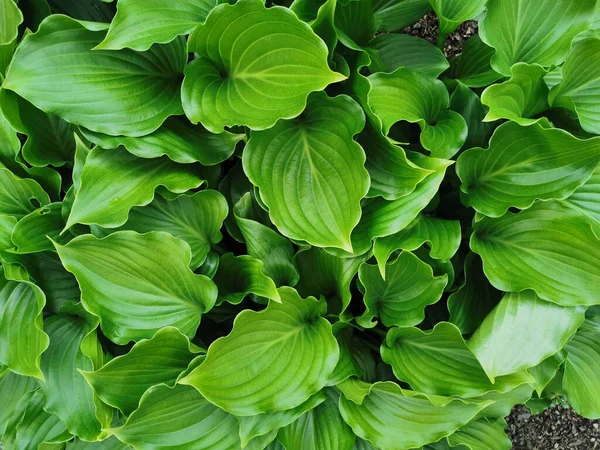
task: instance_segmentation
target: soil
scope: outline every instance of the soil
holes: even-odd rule
[[[444,47],[444,54],[448,59],[462,52],[463,43],[478,32],[478,25],[476,21],[468,21],[461,24],[456,31],[447,36]],[[413,25],[403,30],[403,33],[417,36],[437,45],[438,31],[438,17],[433,13],[429,13],[423,17]]]
[[[515,450],[600,450],[600,420],[591,420],[585,419],[578,415],[571,409],[562,405],[556,405],[537,415],[532,415],[525,406],[520,405],[515,407],[507,418],[510,429],[509,434]]]

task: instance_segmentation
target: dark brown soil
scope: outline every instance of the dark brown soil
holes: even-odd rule
[[[513,449],[520,450],[593,450],[600,449],[600,420],[591,420],[585,419],[575,413],[572,409],[561,405],[557,405],[537,415],[531,415],[525,406],[516,406],[507,419],[510,427],[509,435],[513,443]]]
[[[476,21],[467,21],[460,25],[458,29],[447,37],[444,48],[444,54],[448,59],[458,54],[462,51],[463,43],[473,35],[477,33],[478,25]],[[422,18],[415,24],[403,30],[403,33],[414,35],[429,41],[437,46],[438,30],[438,17],[433,13],[429,13]]]

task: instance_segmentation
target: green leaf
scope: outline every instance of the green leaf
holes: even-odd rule
[[[361,220],[352,233],[352,244],[355,254],[364,254],[371,248],[373,239],[390,235],[400,231],[410,224],[435,196],[443,179],[447,168],[454,163],[448,160],[428,157],[411,152],[410,159],[420,167],[433,172],[424,178],[410,194],[393,201],[388,201],[379,198],[371,199],[363,203]]]
[[[185,118],[171,117],[166,120],[158,129],[151,133],[141,137],[113,136],[82,129],[84,136],[97,145],[106,149],[113,149],[122,145],[132,154],[142,158],[158,158],[165,155],[172,161],[185,164],[198,162],[206,166],[212,166],[228,159],[233,154],[236,144],[244,138],[244,134],[237,134],[226,132],[219,134],[210,133],[200,125],[192,125]]]
[[[115,13],[115,6],[104,0],[46,0],[51,7],[53,14],[63,14],[79,20],[98,22],[110,22]]]
[[[301,117],[288,121],[281,121],[267,131],[253,131],[243,154],[244,170],[253,184],[259,187],[261,198],[268,207],[270,218],[282,233],[292,239],[302,240],[316,246],[341,248],[351,252],[350,233],[360,219],[360,200],[367,194],[369,186],[369,175],[364,167],[365,155],[360,145],[353,141],[353,136],[362,130],[364,123],[364,115],[357,103],[347,96],[329,97],[319,92],[309,98],[306,109]]]
[[[488,0],[486,17],[479,23],[479,33],[483,42],[497,50],[492,59],[492,67],[502,75],[511,76],[510,67],[518,62],[533,63],[546,67],[562,63],[569,51],[572,40],[578,34],[588,28],[594,13],[596,0],[572,0],[557,2],[553,0],[541,0],[533,4],[527,0]]]
[[[268,435],[273,432],[277,433],[277,430],[288,425],[296,420],[301,416],[325,401],[326,397],[323,390],[313,395],[306,401],[300,405],[294,408],[274,413],[265,413],[252,416],[246,416],[238,417],[240,425],[240,437],[242,448],[246,448],[246,445],[257,437]]]
[[[483,42],[478,33],[467,40],[464,44],[463,51],[451,61],[452,71],[453,78],[470,88],[475,88],[486,87],[503,77],[491,67],[491,60],[495,53],[494,48],[487,45]]]
[[[299,417],[296,421],[279,430],[277,437],[286,450],[352,450],[355,440],[352,430],[343,420],[338,407],[340,394],[330,388],[325,390],[326,398],[324,402]]]
[[[427,41],[415,36],[404,34],[381,34],[369,43],[368,51],[373,60],[372,65],[369,67],[372,72],[392,72],[400,67],[404,67],[431,77],[437,78],[442,73],[450,66],[442,51]]]
[[[368,96],[369,105],[375,114],[381,119],[383,133],[388,134],[392,125],[401,120],[413,123],[418,123],[421,129],[420,141],[424,148],[430,151],[433,157],[450,158],[462,147],[467,136],[467,127],[463,118],[457,112],[446,110],[449,106],[449,97],[447,89],[442,82],[414,71],[401,67],[391,73],[376,73],[368,77],[371,84],[371,90]]]
[[[335,28],[338,33],[341,42],[348,47],[353,49],[359,46],[364,46],[371,40],[376,31],[372,6],[372,0],[353,1],[346,1],[342,0],[337,2],[335,10]]]
[[[45,410],[58,417],[72,433],[85,440],[95,440],[102,434],[102,428],[107,423],[101,423],[96,415],[97,410],[93,391],[78,370],[94,370],[94,363],[90,357],[83,352],[83,346],[86,339],[97,339],[96,333],[97,321],[79,306],[70,305],[63,313],[53,315],[44,321],[44,328],[50,339],[49,347],[42,355],[41,366],[45,381],[40,383],[46,402],[44,406]]]
[[[394,373],[399,380],[406,382],[416,391],[430,394],[467,397],[477,397],[491,391],[506,392],[521,384],[533,381],[531,376],[525,372],[498,378],[492,383],[480,363],[470,349],[456,326],[447,322],[440,322],[432,330],[424,331],[417,328],[393,328],[388,331],[385,342],[381,345],[381,355],[383,360],[392,366]]]
[[[40,356],[48,346],[48,337],[43,330],[43,318],[42,313],[46,300],[43,291],[32,283],[11,281],[6,279],[4,270],[0,268],[0,363],[6,365],[12,371],[21,375],[44,379],[40,367]]]
[[[18,404],[22,396],[27,393],[36,389],[37,385],[33,378],[21,376],[7,369],[0,369],[0,398],[2,398],[3,406],[0,410],[0,436],[5,434],[7,430],[7,426],[17,413]]]
[[[439,19],[439,36],[443,38],[447,35],[453,32],[459,27],[461,23],[475,18],[484,11],[486,4],[486,0],[473,0],[465,2],[464,0],[428,0]]]
[[[181,373],[185,370],[194,357],[188,339],[175,328],[171,327],[163,327],[150,339],[145,339],[136,343],[129,352],[110,361],[99,369],[93,372],[81,372],[87,381],[102,401],[120,410],[126,415],[130,415],[138,406],[140,399],[146,390],[153,386],[163,383],[172,387]]]
[[[23,395],[17,405],[15,413],[11,420],[8,424],[7,431],[3,436],[2,442],[7,449],[44,449],[42,444],[54,442],[64,442],[70,439],[71,435],[67,431],[64,424],[54,415],[50,414],[44,410],[45,403],[44,396],[40,390],[27,392]]]
[[[75,441],[67,443],[66,450],[130,450],[132,447],[118,440],[115,436],[112,436],[102,441],[87,442],[77,439]]]
[[[166,1],[162,0],[121,0],[117,5],[117,13],[112,22],[105,38],[95,49],[116,50],[128,47],[140,51],[148,50],[154,43],[168,43],[180,35],[188,34],[200,23],[204,22],[211,9],[218,4],[218,0],[203,0],[196,2],[183,2],[175,0]]]
[[[151,203],[142,207],[135,207],[131,209],[126,223],[118,229],[123,230],[133,230],[143,234],[154,231],[165,231],[189,244],[192,251],[192,258],[189,267],[195,270],[204,262],[212,246],[221,241],[222,237],[220,230],[228,211],[227,201],[218,191],[208,190],[196,192],[186,193],[169,200],[157,194]],[[107,235],[114,230],[106,229],[101,234]]]
[[[270,302],[266,309],[260,312],[246,310],[236,316],[233,331],[227,336],[219,339],[209,346],[206,360],[179,383],[193,385],[210,401],[225,410],[241,416],[280,411],[293,408],[301,404],[325,385],[338,360],[339,349],[328,321],[321,317],[325,312],[326,304],[311,297],[303,301],[293,288],[279,288],[282,304]]]
[[[448,280],[447,275],[435,277],[431,267],[409,252],[403,251],[395,261],[387,265],[385,281],[383,278],[377,265],[362,264],[359,271],[359,278],[364,288],[364,299],[366,310],[357,320],[362,327],[373,328],[376,324],[375,317],[379,318],[386,327],[399,326],[403,327],[416,325],[424,320],[425,314],[424,310],[426,306],[435,303],[440,299]]]
[[[535,380],[533,386],[540,398],[543,394],[543,391],[557,374],[558,371],[563,364],[566,358],[566,352],[564,349],[547,358],[537,365],[528,369],[528,372],[532,375]]]
[[[428,0],[373,0],[374,16],[375,21],[378,31],[399,31],[413,24],[430,10],[430,4]]]
[[[464,275],[465,279],[462,285],[453,293],[448,298],[447,304],[450,315],[449,322],[453,323],[461,330],[462,334],[467,334],[471,333],[477,329],[484,319],[492,310],[501,299],[502,293],[493,287],[486,278],[483,269],[481,259],[475,253],[470,253],[465,257],[464,268]]]
[[[563,386],[569,403],[577,413],[589,419],[600,419],[600,366],[600,316],[597,309],[592,309],[583,324],[566,347],[567,357],[564,368]]]
[[[430,250],[430,257],[447,262],[457,252],[461,242],[461,230],[459,221],[447,220],[430,217],[426,215],[419,215],[414,221],[402,230],[392,235],[379,238],[375,240],[373,252],[378,264],[382,276],[385,280],[385,271],[387,262],[392,254],[397,250],[402,250],[413,251],[427,243]]]
[[[34,211],[39,206],[44,206],[50,203],[50,199],[48,195],[40,186],[36,181],[27,178],[23,179],[15,175],[7,169],[0,168],[0,213],[20,219]]]
[[[350,289],[351,283],[364,259],[360,257],[352,258],[338,258],[321,249],[313,247],[298,253],[294,259],[299,270],[300,277],[296,288],[301,296],[305,297],[310,295],[319,297],[326,297],[328,314],[343,314],[348,306],[352,297]]]
[[[494,123],[482,122],[487,113],[487,109],[483,105],[478,95],[460,81],[457,81],[457,85],[450,99],[450,109],[459,113],[466,121],[468,128],[468,135],[463,148],[483,147],[486,146],[496,126]]]
[[[562,69],[562,80],[550,91],[549,101],[552,106],[566,108],[576,112],[583,130],[600,135],[600,109],[597,105],[600,97],[600,70],[596,61],[600,58],[600,38],[586,38],[575,43]]]
[[[79,236],[65,246],[55,245],[65,268],[76,276],[82,292],[82,302],[88,311],[99,317],[104,334],[118,344],[125,344],[129,341],[152,337],[156,331],[165,326],[175,326],[188,337],[194,336],[202,314],[211,309],[217,298],[217,288],[206,276],[193,274],[189,268],[190,250],[188,245],[164,232],[152,232],[141,235],[131,231],[120,231],[100,240],[90,235]],[[155,255],[169,255],[167,263]]]
[[[75,148],[75,143],[73,131],[71,125],[57,116],[45,113],[13,92],[5,89],[0,89],[0,103],[2,112],[14,130],[29,136],[22,149],[23,158],[30,164],[36,167],[41,167],[49,165],[58,166],[63,166],[72,159]]]
[[[266,225],[252,219],[252,197],[251,193],[247,193],[235,204],[234,213],[236,222],[245,240],[248,254],[264,263],[262,272],[274,281],[276,286],[295,286],[299,278],[299,273],[293,260],[295,251],[291,242]]]
[[[546,69],[536,64],[517,63],[511,67],[511,78],[503,83],[490,86],[483,93],[481,99],[482,103],[489,107],[489,111],[483,121],[493,121],[501,119],[508,119],[524,126],[537,122],[533,117],[549,108],[548,101],[548,88],[544,80],[547,73]]]
[[[120,440],[136,448],[175,449],[238,450],[240,446],[238,431],[239,425],[236,417],[221,410],[203,398],[196,390],[189,386],[176,385],[172,388],[162,384],[150,388],[143,396],[140,402],[140,406],[128,419],[122,427],[108,430]]]
[[[594,222],[594,229],[597,236],[600,236],[600,204],[597,202],[600,195],[600,164],[595,170],[590,178],[582,185],[573,192],[564,202],[574,208],[581,212]]]
[[[272,127],[278,119],[288,119],[298,116],[304,109],[309,92],[323,90],[330,83],[342,81],[345,77],[330,70],[327,64],[328,49],[307,24],[301,22],[289,9],[277,7],[266,9],[261,0],[241,0],[234,5],[222,4],[212,10],[204,24],[198,26],[191,35],[188,44],[188,51],[197,53],[197,58],[186,67],[182,91],[183,106],[186,114],[194,124],[200,122],[210,131],[220,133],[225,126],[244,125],[254,130],[262,130]]]
[[[62,241],[59,235],[65,224],[61,213],[62,203],[51,203],[34,211],[20,220],[16,225],[12,234],[12,240],[16,247],[15,252],[20,254],[33,253],[49,250],[53,250],[52,240]]]
[[[404,150],[399,146],[393,144],[390,139],[384,136],[368,122],[358,139],[366,154],[366,161],[365,165],[371,179],[371,185],[367,197],[375,197],[380,196],[387,200],[396,200],[413,192],[418,184],[434,171],[421,168],[408,159]]]
[[[103,38],[105,25],[77,21],[62,15],[53,15],[44,20],[37,33],[27,35],[19,45],[7,73],[3,87],[14,91],[45,112],[57,115],[68,122],[83,126],[94,131],[114,135],[124,134],[134,136],[145,135],[157,129],[167,117],[183,113],[180,98],[180,88],[181,74],[186,60],[184,41],[178,39],[167,45],[154,47],[147,52],[141,53],[123,49],[117,53],[109,51],[91,51]]]
[[[498,376],[511,374],[537,365],[547,358],[561,350],[584,320],[585,307],[565,307],[542,300],[531,289],[516,293],[508,293],[485,319],[467,343],[492,381]]]
[[[565,306],[598,304],[600,296],[600,242],[593,233],[589,222],[578,212],[557,202],[538,202],[528,209],[517,214],[510,213],[498,219],[485,218],[475,224],[475,230],[471,238],[471,249],[480,255],[483,261],[485,274],[493,286],[503,291],[518,292],[528,288],[534,290],[541,299]]]
[[[23,16],[20,10],[14,0],[0,0],[0,45],[8,44],[17,38],[19,25],[23,22]]]
[[[340,412],[345,421],[350,425],[357,436],[369,441],[381,450],[420,447],[449,435],[467,423],[484,407],[487,403],[466,403],[461,400],[437,396],[427,396],[408,390],[404,390],[392,382],[379,382],[371,385],[361,383],[362,399],[358,404],[346,397],[346,392],[340,397]]]
[[[491,402],[488,406],[481,410],[475,419],[486,418],[502,418],[508,415],[516,404],[524,404],[529,401],[532,396],[533,388],[530,384],[522,384],[511,391],[503,393],[493,391],[477,398],[480,401],[487,401]]]
[[[85,162],[81,176],[81,185],[75,194],[75,199],[67,223],[67,229],[76,223],[94,224],[113,228],[125,224],[131,207],[147,205],[151,202],[157,187],[162,186],[175,193],[181,193],[201,185],[203,180],[194,166],[176,164],[166,157],[151,159],[141,159],[131,154],[124,149],[105,150],[98,147],[90,151]]]
[[[513,447],[511,441],[507,435],[505,430],[508,426],[505,419],[499,418],[494,420],[488,419],[480,419],[472,422],[464,426],[448,437],[448,442],[451,447],[464,446],[471,450],[509,450]]]
[[[358,327],[353,326],[348,322],[338,322],[334,328],[334,332],[340,348],[340,357],[335,369],[328,382],[328,386],[333,386],[339,384],[349,378],[355,376],[364,381],[371,381],[377,378],[375,362],[371,351],[361,339],[361,334],[357,332]]]
[[[581,140],[560,129],[545,128],[540,122],[523,128],[514,122],[507,122],[499,127],[492,137],[489,149],[478,148],[469,150],[460,155],[457,164],[457,173],[462,182],[461,187],[463,204],[474,207],[480,213],[493,217],[502,216],[510,207],[529,208],[535,200],[564,199],[589,179],[600,160],[600,138]]]
[[[234,305],[241,303],[245,297],[251,293],[277,302],[281,302],[280,296],[273,280],[263,273],[263,268],[264,264],[259,260],[248,255],[234,256],[232,252],[220,257],[218,268],[213,280],[218,289],[219,293],[216,305],[217,306],[226,301]]]

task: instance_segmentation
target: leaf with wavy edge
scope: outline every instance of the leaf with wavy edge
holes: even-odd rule
[[[49,338],[43,330],[43,317],[42,312],[46,302],[45,295],[39,287],[32,283],[7,280],[4,274],[4,269],[0,267],[0,363],[5,365],[12,371],[21,375],[44,379],[40,366],[41,354],[48,348]]]
[[[414,71],[436,78],[450,66],[442,51],[427,41],[418,37],[406,34],[381,34],[371,41],[366,49],[373,60],[369,68],[373,72],[392,72],[401,67],[405,67]]]
[[[85,129],[81,130],[84,136],[97,145],[106,149],[113,149],[122,145],[131,153],[142,158],[158,158],[165,155],[175,162],[186,164],[198,162],[205,166],[211,166],[227,160],[233,154],[236,144],[244,138],[245,134],[237,134],[226,131],[220,134],[214,134],[209,132],[200,125],[192,125],[185,118],[175,117],[170,117],[155,131],[147,135],[138,137],[120,136],[113,136]]]
[[[49,250],[53,250],[52,240],[62,242],[71,237],[66,235],[64,239],[59,236],[65,225],[61,212],[62,207],[62,203],[49,203],[51,204],[39,208],[21,219],[15,226],[11,238],[16,247],[15,252],[20,254],[33,253]]]
[[[174,326],[188,337],[193,337],[200,322],[201,315],[212,308],[216,300],[217,290],[213,282],[203,275],[195,275],[189,268],[191,250],[186,243],[164,232],[152,232],[141,235],[132,231],[119,231],[103,239],[98,239],[90,235],[79,236],[64,246],[54,244],[65,268],[76,276],[82,292],[81,301],[88,311],[99,317],[104,334],[116,344],[125,344],[132,340],[150,338],[163,326]],[[168,265],[155,255],[169,255]]]
[[[340,393],[328,387],[324,392],[326,397],[325,401],[321,403],[313,409],[306,412],[293,422],[279,430],[277,437],[286,450],[352,450],[355,440],[355,436],[350,428],[341,417],[338,405]]]
[[[280,411],[293,408],[303,403],[325,385],[338,360],[339,349],[328,321],[321,316],[325,314],[326,304],[311,297],[303,300],[293,288],[283,287],[278,289],[283,303],[270,302],[266,309],[260,312],[244,310],[235,317],[233,330],[230,334],[213,342],[209,348],[206,359],[202,364],[179,382],[194,386],[211,402],[235,415],[243,416]]]
[[[0,410],[0,436],[5,434],[8,423],[18,415],[18,405],[20,400],[26,393],[37,389],[37,384],[34,378],[19,375],[5,368],[0,367],[0,396],[3,400],[3,406]]]
[[[567,355],[564,349],[547,358],[537,365],[528,369],[528,372],[532,375],[535,380],[533,386],[539,397],[543,397],[543,391],[557,374],[558,371],[563,364]]]
[[[428,0],[373,0],[374,16],[376,26],[378,31],[387,31],[389,32],[401,30],[415,23],[418,19],[422,17],[429,11],[431,7]]]
[[[11,449],[45,449],[53,443],[61,443],[71,439],[71,435],[67,430],[64,425],[56,416],[49,413],[44,410],[45,402],[43,394],[40,390],[26,392],[18,403],[14,415],[9,422],[2,441],[5,447]]]
[[[45,380],[40,385],[46,400],[45,409],[59,418],[73,434],[90,441],[95,440],[102,434],[102,427],[109,423],[102,423],[97,416],[97,409],[94,392],[78,370],[92,370],[96,367],[89,353],[84,353],[84,346],[87,340],[97,340],[96,329],[98,325],[97,319],[86,312],[80,304],[76,305],[70,304],[64,307],[61,313],[53,315],[45,320],[44,327],[50,339],[49,348],[42,354],[41,365]]]
[[[464,263],[464,281],[462,285],[448,297],[447,305],[450,316],[448,321],[454,324],[461,330],[462,334],[467,334],[471,333],[477,329],[484,319],[501,299],[502,293],[493,287],[489,282],[483,272],[482,262],[478,255],[470,252],[466,257]]]
[[[79,439],[75,439],[74,441],[67,443],[66,450],[131,450],[132,447],[118,440],[114,435],[102,441],[87,442]]]
[[[299,294],[304,297],[308,296],[325,297],[327,301],[328,314],[343,314],[351,301],[351,293],[350,288],[352,280],[358,271],[360,265],[365,259],[361,257],[349,258],[338,258],[321,249],[313,247],[309,249],[298,252],[295,257],[295,263],[298,268],[300,277],[296,288]]]
[[[502,119],[508,119],[525,126],[535,123],[537,119],[530,118],[549,108],[548,99],[549,90],[544,80],[547,70],[536,64],[517,63],[511,67],[511,77],[508,81],[490,86],[482,93],[481,100],[483,104],[489,107],[489,111],[483,120],[487,122]]]
[[[536,366],[545,359],[561,350],[584,320],[585,307],[566,307],[542,300],[531,289],[516,293],[507,293],[500,302],[484,320],[469,340],[468,345],[492,381],[499,376],[510,374]]]
[[[381,355],[384,361],[392,366],[394,373],[399,380],[406,382],[416,391],[428,394],[451,396],[456,395],[469,398],[480,396],[492,391],[507,392],[524,383],[533,382],[532,377],[524,371],[498,378],[491,383],[482,366],[470,349],[456,326],[447,322],[439,322],[432,330],[424,331],[417,328],[394,328],[388,331],[385,342],[381,345]]]
[[[502,418],[510,414],[513,407],[518,404],[524,404],[529,401],[532,396],[534,390],[531,384],[522,384],[511,391],[503,393],[492,391],[473,400],[488,401],[491,403],[480,411],[475,418],[475,420],[482,418]]]
[[[385,269],[390,256],[397,250],[413,251],[427,243],[429,247],[430,257],[444,261],[449,260],[457,251],[461,242],[461,230],[459,221],[440,219],[421,214],[404,229],[394,234],[376,239],[374,245],[373,253],[377,261],[382,278],[385,279]]]
[[[376,31],[372,4],[372,0],[352,1],[341,0],[337,2],[335,10],[335,28],[338,34],[340,41],[347,47],[351,49],[360,48],[359,46],[365,46],[373,37]]]
[[[497,129],[491,139],[489,149],[475,148],[462,153],[458,159],[456,169],[461,182],[462,199],[466,206],[471,206],[479,212],[492,217],[500,217],[511,207],[528,208],[537,200],[565,199],[590,178],[600,160],[600,137],[584,140],[576,138],[564,130],[552,128],[545,128],[540,122],[523,128],[514,122],[507,122]]]
[[[23,15],[14,0],[0,0],[0,45],[5,45],[11,43],[17,38],[19,25],[23,22]]]
[[[271,228],[253,219],[252,210],[252,193],[247,193],[235,204],[233,212],[236,222],[245,240],[248,254],[264,263],[263,272],[275,282],[276,286],[295,286],[299,278],[299,272],[293,260],[295,251],[292,243]]]
[[[510,67],[518,62],[535,63],[547,67],[563,62],[569,51],[572,40],[578,34],[588,28],[592,19],[596,4],[596,0],[569,0],[558,2],[551,0],[543,0],[533,3],[527,0],[488,0],[486,17],[479,23],[479,33],[483,42],[497,50],[492,59],[492,67],[501,74],[510,76]]]
[[[270,128],[280,119],[288,119],[298,116],[304,109],[309,92],[322,90],[329,84],[346,79],[343,75],[331,71],[327,64],[328,48],[308,25],[300,21],[289,9],[280,7],[266,8],[261,0],[241,0],[234,5],[222,4],[212,10],[204,24],[198,26],[191,35],[188,42],[188,50],[196,53],[198,57],[186,67],[182,91],[183,106],[187,116],[194,123],[200,122],[210,131],[220,133],[225,126],[244,125],[254,130],[264,130]]]
[[[567,355],[564,368],[563,386],[569,403],[577,413],[589,419],[600,419],[600,312],[597,307],[589,310],[585,321],[565,348]]]
[[[501,290],[509,292],[517,292],[527,289],[533,289],[540,298],[563,306],[592,305],[600,303],[600,241],[593,233],[589,221],[580,213],[558,202],[537,202],[532,207],[517,214],[509,213],[498,219],[484,218],[474,224],[474,231],[470,243],[471,249],[480,255],[483,261],[484,272],[492,285]]]
[[[22,150],[23,159],[35,167],[41,167],[49,165],[58,166],[63,166],[72,159],[75,148],[74,134],[71,125],[57,116],[45,113],[12,91],[0,89],[0,109],[14,130],[27,135],[27,140],[24,144]]]
[[[41,207],[50,203],[50,199],[48,195],[35,180],[27,178],[20,178],[7,169],[0,167],[0,213],[20,219],[25,216],[36,210],[37,206],[31,200],[37,201]]]
[[[356,319],[360,325],[366,328],[372,328],[377,324],[376,317],[387,327],[398,326],[406,327],[416,325],[425,319],[425,306],[435,303],[440,299],[448,280],[447,275],[435,277],[431,268],[412,253],[403,251],[395,261],[387,265],[387,275],[384,281],[377,265],[362,264],[359,271],[359,278],[364,288],[364,301],[366,308],[364,313]]]
[[[189,266],[194,270],[204,262],[212,247],[222,240],[221,227],[228,213],[228,207],[225,198],[218,191],[208,190],[182,194],[172,199],[167,199],[157,194],[151,203],[142,207],[134,207],[130,210],[127,222],[118,228],[121,230],[132,230],[141,233],[156,231],[165,231],[189,244],[192,251],[192,258]],[[115,231],[110,229],[104,229],[97,232],[103,237]]]
[[[463,51],[451,60],[451,76],[458,81],[470,88],[475,88],[486,87],[504,76],[496,72],[491,66],[491,60],[495,53],[494,48],[487,45],[483,42],[478,33],[467,40],[464,44]]]
[[[176,385],[172,388],[162,384],[150,388],[142,397],[139,408],[130,415],[125,425],[118,428],[112,428],[107,430],[120,440],[136,448],[204,449],[209,450],[238,450],[240,446],[238,431],[239,425],[236,417],[221,410],[206,400],[193,388],[189,386]]]
[[[131,48],[138,51],[144,51],[148,49],[155,43],[168,43],[180,35],[188,34],[200,23],[204,22],[209,13],[220,1],[217,0],[184,1],[176,0],[121,0],[117,5],[117,14],[113,19],[107,34],[103,41],[93,49],[116,50]]]
[[[102,401],[120,410],[126,415],[130,415],[138,406],[140,399],[146,390],[155,385],[163,383],[172,387],[180,374],[184,371],[195,356],[188,339],[174,327],[163,327],[150,339],[144,339],[137,342],[129,352],[112,360],[97,370],[92,372],[80,371]]]
[[[574,43],[562,69],[562,78],[558,84],[552,88],[549,97],[550,104],[555,107],[563,107],[576,112],[580,123],[584,130],[595,134],[600,134],[600,110],[598,103],[600,96],[600,71],[598,62],[600,61],[600,38],[587,38]]]
[[[131,207],[146,205],[153,200],[155,191],[160,185],[172,192],[181,193],[199,186],[204,182],[194,166],[176,164],[166,157],[151,159],[138,158],[122,148],[111,150],[107,150],[97,147],[90,151],[85,161],[81,175],[81,185],[75,194],[75,199],[66,225],[67,229],[77,223],[94,224],[112,228],[122,226],[127,220]]]
[[[216,306],[226,301],[234,305],[241,303],[246,296],[250,294],[254,294],[277,302],[281,302],[280,296],[273,280],[263,273],[263,262],[248,255],[233,256],[233,253],[228,253],[220,257],[218,268],[213,280],[218,289],[218,296]]]
[[[468,87],[458,80],[450,99],[450,109],[459,113],[466,121],[468,128],[468,135],[463,148],[467,149],[469,148],[486,146],[497,124],[486,122],[482,122],[487,113],[487,108],[484,107],[479,96]]]
[[[367,196],[372,197],[380,196],[387,200],[396,200],[413,192],[418,184],[434,171],[422,168],[410,161],[402,147],[395,145],[368,121],[364,130],[358,135],[358,141],[365,151],[366,157],[365,167],[369,173],[371,184]]]
[[[353,325],[349,322],[343,322],[341,321],[334,324],[334,335],[337,339],[340,350],[340,357],[336,366],[327,384],[329,386],[334,386],[339,384],[349,378],[354,376],[364,381],[370,381],[377,378],[375,361],[372,353],[368,346],[363,343],[359,335],[357,326]]]
[[[507,435],[505,430],[508,426],[505,418],[500,418],[493,420],[484,418],[471,422],[458,430],[447,438],[449,445],[453,447],[463,446],[470,450],[509,450],[513,447],[511,441]]]
[[[487,0],[472,0],[468,1],[462,0],[428,0],[439,19],[439,35],[438,39],[442,41],[442,46],[447,35],[453,32],[459,27],[461,23],[475,18],[483,12],[485,8]]]
[[[600,202],[597,200],[600,199],[600,164],[595,170],[592,175],[584,184],[579,187],[563,202],[583,213],[594,222],[593,227],[595,231],[596,235],[600,237]]]
[[[393,382],[378,382],[371,385],[367,383],[347,381],[338,386],[344,394],[340,399],[340,412],[345,421],[350,425],[357,436],[369,441],[382,450],[419,447],[436,441],[451,434],[466,424],[480,411],[491,402],[465,402],[461,400],[447,397],[426,395],[403,389]]]
[[[453,161],[429,157],[416,153],[410,152],[409,159],[420,167],[433,172],[423,179],[410,194],[393,201],[387,201],[381,198],[370,199],[363,203],[361,220],[352,233],[352,246],[356,256],[370,251],[373,239],[394,234],[408,226],[429,203],[434,198],[445,175],[447,168],[454,163]]]
[[[247,444],[257,437],[268,435],[273,432],[277,433],[277,430],[288,425],[296,420],[302,415],[313,409],[325,401],[326,397],[323,390],[309,397],[304,403],[294,408],[274,413],[265,413],[252,416],[244,416],[238,417],[240,425],[240,437],[242,448],[246,448]]]
[[[271,129],[264,131],[253,131],[243,154],[244,170],[253,184],[260,188],[260,197],[268,207],[270,218],[282,233],[292,239],[302,240],[316,246],[325,246],[341,248],[351,252],[350,233],[360,219],[360,200],[367,194],[369,186],[368,172],[364,167],[365,155],[360,145],[353,141],[353,136],[360,132],[364,125],[364,116],[358,104],[348,96],[328,97],[323,93],[316,93],[309,97],[306,109],[301,117],[290,121],[280,121]]]
[[[106,25],[89,22],[80,22],[63,15],[52,15],[43,21],[38,32],[26,36],[20,44],[7,71],[3,87],[14,91],[45,112],[57,115],[67,121],[101,133],[138,136],[150,133],[158,128],[168,116],[182,114],[180,91],[181,76],[186,60],[185,46],[182,39],[178,39],[169,44],[155,46],[147,52],[140,53],[129,50],[115,51],[91,51],[93,47],[104,38]]]
[[[467,127],[465,121],[458,113],[448,110],[449,104],[449,95],[447,89],[441,81],[406,68],[401,67],[391,73],[376,73],[368,77],[371,87],[368,97],[368,103],[374,114],[379,117],[382,123],[382,131],[387,135],[392,125],[401,120],[413,123],[418,123],[421,129],[420,141],[424,148],[430,151],[432,157],[450,158],[461,148],[467,138]]]

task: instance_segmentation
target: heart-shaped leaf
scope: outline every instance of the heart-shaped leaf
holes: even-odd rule
[[[0,167],[0,213],[6,215],[19,219],[35,211],[38,206],[44,206],[51,202],[48,195],[40,186],[37,182],[31,179],[18,177],[8,170]],[[33,201],[38,203],[37,207]]]
[[[120,231],[100,240],[90,235],[79,236],[65,246],[55,245],[64,267],[76,276],[82,292],[82,302],[88,311],[99,317],[104,334],[116,343],[125,344],[132,340],[150,338],[163,326],[175,326],[184,334],[190,337],[194,335],[202,314],[211,309],[216,300],[217,290],[213,282],[203,275],[196,275],[188,268],[191,256],[189,245],[164,232],[153,232],[141,235],[131,231]],[[155,255],[169,255],[168,263]]]
[[[234,5],[222,4],[212,10],[204,24],[198,26],[191,35],[188,44],[188,51],[197,53],[197,58],[186,67],[182,93],[183,105],[187,116],[195,123],[201,122],[208,130],[218,133],[226,126],[244,125],[256,130],[263,130],[271,127],[281,118],[289,119],[298,116],[304,109],[309,92],[323,90],[329,84],[346,78],[330,70],[327,64],[327,47],[308,25],[302,22],[288,9],[279,7],[266,8],[261,0],[241,0]]]
[[[303,301],[293,288],[279,288],[282,304],[270,302],[267,308],[260,312],[244,311],[237,315],[232,333],[216,341],[209,347],[206,360],[179,383],[193,385],[206,398],[223,409],[237,415],[243,416],[280,411],[293,408],[301,404],[325,385],[338,360],[339,349],[328,321],[321,317],[325,312],[326,304],[311,297]]]

